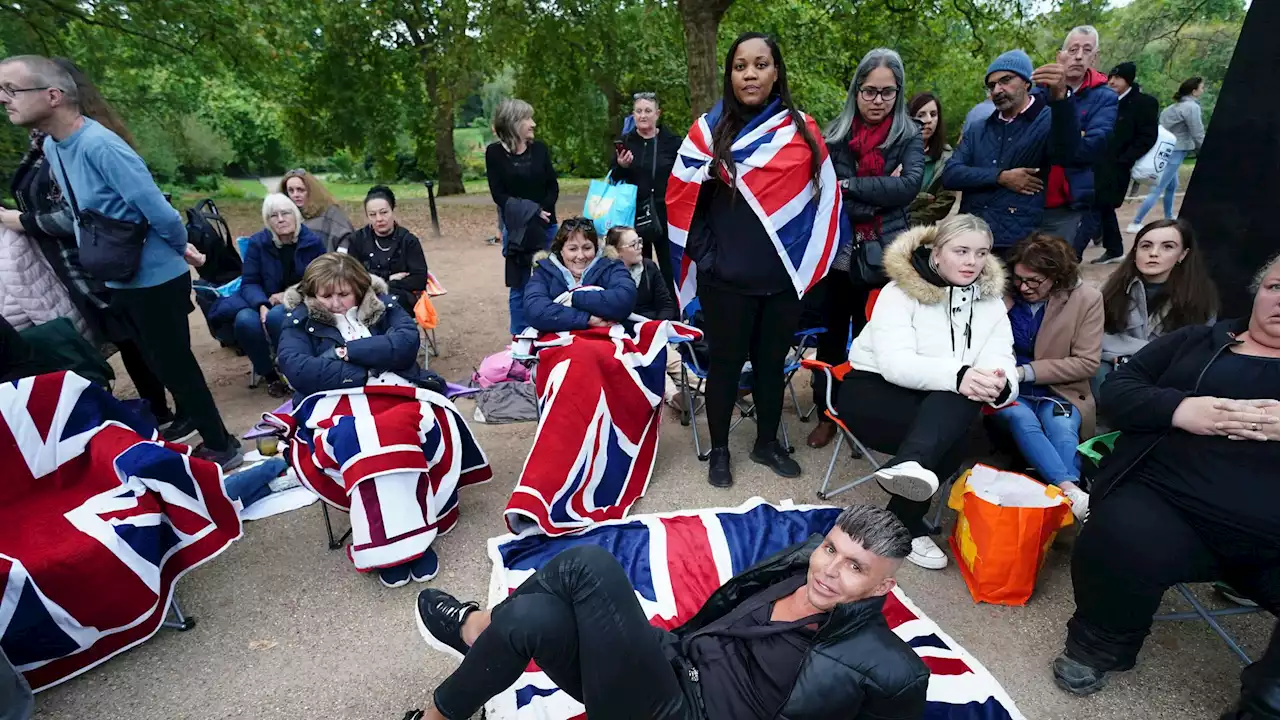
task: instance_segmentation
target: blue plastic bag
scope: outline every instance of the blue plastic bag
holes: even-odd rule
[[[591,180],[582,215],[593,220],[597,232],[601,237],[611,228],[618,225],[633,226],[635,221],[637,194],[636,186],[624,183],[612,183],[608,174],[604,180]]]

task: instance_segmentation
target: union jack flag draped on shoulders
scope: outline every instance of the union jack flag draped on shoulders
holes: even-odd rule
[[[820,188],[814,193],[810,168],[811,151],[780,100],[775,100],[741,130],[730,149],[737,168],[737,187],[768,233],[800,298],[827,274],[839,246],[851,236],[848,223],[843,214],[838,182],[817,124],[811,117],[802,114],[807,127],[817,143],[821,157]],[[713,166],[712,133],[724,110],[720,102],[692,126],[678,153],[666,194],[672,260],[677,271],[678,299],[682,309],[696,297],[696,262],[685,254],[700,187],[717,170]]]

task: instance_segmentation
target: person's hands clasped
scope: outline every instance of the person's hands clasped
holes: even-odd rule
[[[995,402],[1008,383],[1001,370],[986,370],[971,367],[965,373],[959,386],[959,393],[972,401],[984,403],[991,403]]]
[[[629,168],[634,160],[634,154],[629,150],[623,150],[617,154],[617,164],[623,168]]]
[[[1044,190],[1044,183],[1038,176],[1039,168],[1014,168],[1000,172],[997,182],[1005,188],[1024,195],[1034,195]]]
[[[590,318],[588,323],[589,327],[609,327],[612,323],[609,321],[593,315]]]
[[[1280,401],[1272,399],[1258,399],[1244,400],[1218,399],[1213,408],[1223,414],[1225,419],[1215,421],[1215,428],[1232,440],[1273,441],[1280,441]]]
[[[1239,439],[1257,439],[1251,433],[1262,433],[1262,429],[1275,423],[1275,418],[1267,413],[1267,408],[1245,404],[1253,401],[1239,401],[1208,396],[1187,397],[1177,406],[1171,422],[1174,427],[1196,435],[1230,437],[1234,434]],[[1252,429],[1256,423],[1258,430]]]
[[[194,267],[199,268],[203,266],[207,260],[206,256],[199,251],[193,244],[187,243],[184,253],[184,258],[188,264]]]

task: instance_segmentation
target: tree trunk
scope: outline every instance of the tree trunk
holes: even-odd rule
[[[721,91],[719,77],[722,71],[719,62],[717,47],[718,26],[733,0],[680,0],[679,4],[686,46],[691,111],[694,118],[709,110],[719,98]]]
[[[456,156],[454,144],[454,95],[443,81],[438,71],[429,69],[426,73],[428,93],[435,112],[435,154],[437,169],[436,194],[441,196],[465,194],[465,189],[461,169]]]

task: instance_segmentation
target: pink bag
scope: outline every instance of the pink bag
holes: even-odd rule
[[[511,351],[508,349],[485,357],[472,377],[472,382],[481,388],[488,388],[498,383],[510,380],[525,382],[529,380],[529,371],[524,365],[515,361]]]

